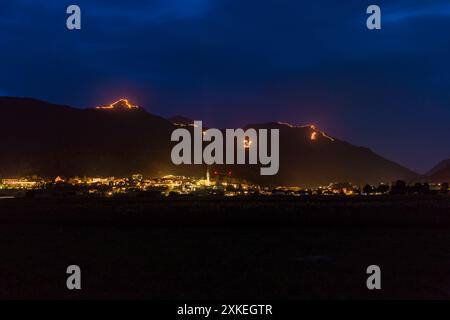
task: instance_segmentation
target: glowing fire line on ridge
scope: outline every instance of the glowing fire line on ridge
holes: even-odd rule
[[[109,105],[103,106],[99,106],[95,108],[98,109],[114,109],[118,107],[121,107],[129,109],[139,109],[139,106],[133,105],[126,99],[121,99]]]

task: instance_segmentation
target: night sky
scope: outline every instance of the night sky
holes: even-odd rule
[[[205,121],[208,126],[235,128],[251,123],[279,120],[299,124],[313,123],[330,134],[353,144],[365,146],[386,157],[420,172],[425,172],[439,161],[450,157],[450,2],[427,0],[376,1],[296,0],[159,0],[152,1],[82,0],[64,1],[9,0],[1,2],[0,17],[0,95],[32,97],[82,108],[105,104],[124,96],[155,114],[166,116],[181,115]],[[71,4],[80,5],[82,12],[82,31],[69,31],[66,27],[66,7]],[[382,30],[370,31],[366,28],[366,7],[377,3],[382,9]]]

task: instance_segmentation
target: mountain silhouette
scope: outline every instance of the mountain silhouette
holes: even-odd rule
[[[426,180],[430,182],[440,183],[443,182],[449,182],[450,180],[450,159],[446,159],[448,160],[444,160],[439,163],[428,172],[425,176]]]
[[[174,143],[170,141],[171,133],[178,127],[168,120],[151,114],[144,109],[133,105],[124,99],[102,108],[79,109],[27,98],[0,97],[0,111],[2,144],[0,162],[0,177],[15,177],[36,175],[53,178],[57,176],[127,176],[138,172],[148,176],[161,176],[169,174],[203,176],[206,170],[205,165],[173,165],[170,159],[170,154]],[[233,176],[244,178],[257,183],[285,185],[315,186],[346,181],[358,184],[388,182],[400,179],[408,181],[417,176],[415,173],[374,153],[369,149],[355,146],[330,136],[313,126],[297,126],[277,122],[250,125],[246,128],[276,128],[280,130],[280,170],[276,176],[259,176],[260,165],[251,165],[213,166],[213,170],[232,171]]]
[[[416,173],[378,155],[367,148],[354,146],[329,135],[312,125],[299,126],[278,122],[249,125],[245,128],[265,129],[280,129],[280,163],[278,175],[272,176],[259,176],[259,169],[249,166],[233,166],[232,170],[237,176],[246,175],[251,180],[257,180],[270,184],[275,183],[279,185],[298,185],[307,187],[323,185],[327,185],[332,182],[350,182],[361,185],[367,183],[373,184],[388,183],[398,180],[410,181],[416,177]],[[219,166],[219,171],[224,170],[224,166]]]

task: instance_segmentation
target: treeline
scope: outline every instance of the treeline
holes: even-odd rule
[[[423,183],[407,184],[405,181],[399,180],[390,186],[383,184],[377,186],[373,186],[368,184],[364,186],[363,191],[364,194],[380,194],[378,193],[395,195],[418,194],[424,194],[422,195],[431,194],[449,194],[449,184],[448,182],[440,184],[440,189],[431,189],[429,184],[427,182]]]

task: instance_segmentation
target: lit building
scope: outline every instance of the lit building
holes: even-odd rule
[[[24,189],[33,188],[37,186],[38,186],[38,182],[34,181],[30,181],[27,179],[4,179],[2,180],[2,184],[5,188]]]

